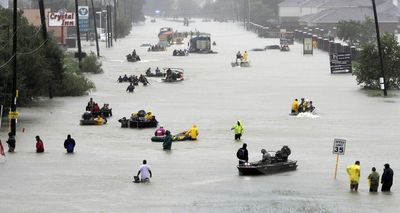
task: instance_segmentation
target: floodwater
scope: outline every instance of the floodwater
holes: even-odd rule
[[[400,181],[396,175],[391,194],[369,194],[367,177],[373,165],[381,174],[384,163],[390,163],[396,174],[400,170],[399,147],[400,126],[399,93],[392,94],[387,98],[370,96],[357,85],[354,77],[346,74],[330,75],[328,54],[316,50],[314,56],[302,56],[302,45],[297,44],[291,47],[291,51],[268,50],[264,52],[250,52],[251,68],[232,68],[229,63],[234,60],[236,52],[278,43],[278,39],[262,39],[233,23],[205,23],[197,21],[184,28],[182,23],[159,20],[155,23],[135,26],[131,35],[115,43],[113,48],[105,49],[105,43],[100,43],[104,74],[88,76],[96,83],[97,89],[88,96],[59,98],[40,101],[27,108],[19,108],[22,116],[19,121],[16,153],[7,155],[0,163],[0,212],[211,212],[398,212]],[[147,52],[147,47],[139,47],[143,43],[156,43],[158,29],[167,25],[179,30],[198,30],[211,33],[217,44],[214,48],[216,55],[191,55],[187,57],[172,57],[173,46],[166,52]],[[260,149],[276,150],[287,144],[292,150],[291,158],[298,160],[299,167],[296,171],[264,176],[248,177],[238,176],[236,152],[243,142],[247,142],[251,161],[260,160]],[[200,132],[199,141],[174,143],[170,152],[162,151],[162,144],[149,142],[154,130],[121,129],[117,120],[140,109],[151,110],[165,127],[175,133],[186,130],[196,123]],[[127,85],[116,83],[118,75],[143,73],[149,67],[179,67],[185,69],[185,82],[173,84],[162,83],[159,79],[150,79],[151,85],[147,87],[139,86],[133,95],[125,92]],[[101,104],[109,103],[113,110],[114,115],[105,126],[79,126],[79,119],[90,97]],[[303,97],[311,99],[318,110],[318,116],[292,117],[288,115],[292,99]],[[361,180],[358,193],[350,193],[345,167],[356,160],[361,160]],[[147,159],[154,175],[150,184],[133,184],[132,179],[143,159]],[[332,154],[333,138],[347,139],[346,154],[340,157],[337,179],[333,180],[336,156]],[[242,142],[235,142],[230,128],[238,118],[246,125]],[[77,141],[76,154],[66,155],[62,145],[68,133]],[[40,135],[45,143],[45,154],[35,154],[34,149],[36,135]],[[134,48],[144,61],[137,63],[128,63],[124,59]],[[3,128],[1,139],[5,142],[7,130]],[[88,45],[83,45],[86,51],[95,47]]]

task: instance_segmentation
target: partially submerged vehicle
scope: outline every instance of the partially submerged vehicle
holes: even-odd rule
[[[211,48],[211,35],[206,33],[198,33],[190,40],[189,45],[189,52],[191,53],[210,54],[214,54],[217,52],[212,51]]]
[[[165,78],[160,79],[164,82],[168,82],[169,83],[183,81],[184,79],[184,70],[180,68],[163,68],[165,73],[166,73]]]
[[[248,61],[243,61],[239,62],[231,62],[231,66],[234,67],[239,67],[237,66],[244,67],[250,67],[250,62]]]

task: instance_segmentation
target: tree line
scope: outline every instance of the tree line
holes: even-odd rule
[[[18,11],[17,40],[17,73],[17,88],[19,92],[18,102],[19,106],[28,103],[35,98],[45,96],[49,97],[60,96],[77,96],[86,94],[89,90],[94,89],[95,85],[82,74],[82,72],[91,72],[98,73],[102,72],[101,66],[94,54],[89,54],[82,62],[82,69],[79,69],[77,61],[72,54],[65,54],[63,50],[50,38],[45,42],[42,37],[41,29],[28,23],[27,19],[23,15],[23,10]],[[12,10],[8,9],[0,9],[0,23],[7,23],[9,27],[4,27],[0,28],[0,103],[6,106],[10,106],[12,83],[12,39],[14,35],[12,33]]]

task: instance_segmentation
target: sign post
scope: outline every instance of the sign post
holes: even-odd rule
[[[330,66],[331,74],[338,72],[347,72],[351,73],[352,71],[352,66],[351,53],[331,53],[330,56]]]
[[[303,43],[303,55],[309,54],[313,55],[313,45],[312,38],[304,38]]]
[[[346,140],[344,139],[334,139],[333,148],[333,149],[332,153],[337,155],[336,162],[336,164],[334,178],[335,180],[337,176],[337,172],[339,160],[339,155],[343,155],[345,154]]]

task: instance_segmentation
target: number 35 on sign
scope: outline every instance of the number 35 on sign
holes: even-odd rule
[[[334,139],[333,150],[333,154],[345,155],[343,154],[345,154],[346,140],[344,139]]]

